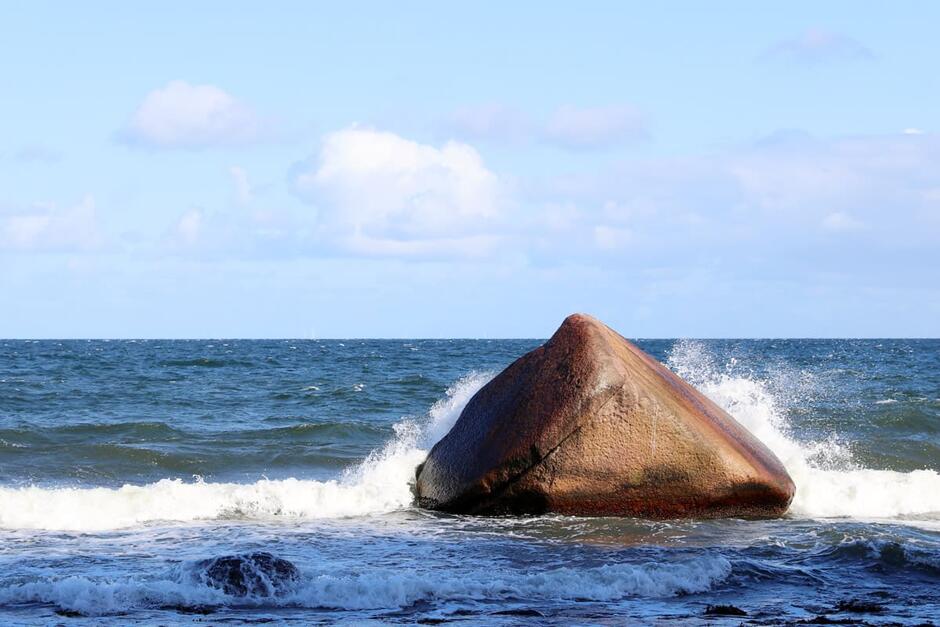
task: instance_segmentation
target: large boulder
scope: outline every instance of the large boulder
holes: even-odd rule
[[[518,359],[474,395],[449,433],[435,445],[417,472],[416,493],[420,506],[455,513],[490,514],[526,514],[552,512],[574,515],[609,515],[657,518],[742,516],[767,518],[784,514],[794,494],[794,484],[777,457],[728,414],[649,355],[594,318],[577,313],[567,318],[547,343]]]

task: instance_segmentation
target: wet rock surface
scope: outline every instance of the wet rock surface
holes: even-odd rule
[[[242,597],[246,596],[267,597],[279,595],[289,590],[291,585],[300,579],[300,571],[290,562],[266,552],[255,552],[249,554],[225,556],[202,561],[198,564],[202,569],[202,578],[206,585],[222,590],[225,594]]]
[[[655,518],[743,516],[772,517],[783,515],[793,497],[795,486],[781,463],[768,448],[719,407],[630,342],[591,316],[576,314],[568,317],[548,342],[517,360],[474,395],[449,433],[435,445],[417,472],[416,493],[420,506],[456,513],[485,514],[535,514],[547,512],[590,516],[607,515]]]

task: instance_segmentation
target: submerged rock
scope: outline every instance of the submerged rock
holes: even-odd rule
[[[860,599],[846,599],[838,602],[834,610],[837,612],[862,613],[883,613],[886,607],[882,604],[877,602]]]
[[[297,568],[290,562],[266,552],[255,552],[249,554],[225,556],[202,561],[198,564],[202,570],[202,578],[205,584],[221,590],[226,594],[234,596],[243,596],[270,597],[286,592],[290,585],[299,580],[300,574]]]
[[[594,318],[577,313],[567,318],[547,343],[518,359],[479,391],[466,406],[453,428],[431,451],[417,472],[416,495],[420,506],[449,512],[483,514],[558,512],[573,515],[610,515],[664,518],[668,517],[779,516],[785,512],[794,494],[794,484],[776,456],[728,414],[643,351]]]
[[[709,616],[747,616],[747,612],[731,604],[721,604],[717,605],[708,605],[704,611],[704,615]]]

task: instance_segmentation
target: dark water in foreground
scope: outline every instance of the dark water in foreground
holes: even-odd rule
[[[790,516],[777,521],[646,521],[552,517],[491,519],[440,515],[412,508],[409,482],[424,453],[452,424],[468,397],[494,373],[539,342],[533,341],[0,341],[0,624],[127,624],[289,622],[519,624],[781,624],[824,619],[855,624],[919,624],[940,618],[940,474],[940,364],[938,340],[644,341],[639,343],[726,408],[777,453],[793,475],[799,489]],[[261,550],[290,561],[300,570],[292,580],[265,581],[249,596],[230,595],[206,582],[206,559]],[[735,605],[747,616],[706,616],[708,606]]]

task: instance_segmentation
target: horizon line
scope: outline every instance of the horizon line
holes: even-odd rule
[[[294,341],[302,342],[333,341],[547,341],[550,337],[457,337],[415,337],[393,336],[361,337],[317,337],[313,338],[289,337],[167,337],[12,337],[0,338],[0,342],[49,342],[98,341],[102,342],[189,341]],[[684,336],[634,337],[622,336],[628,339],[640,341],[691,340],[711,341],[716,340],[726,341],[745,340],[749,341],[808,340],[940,340],[940,336],[718,336],[702,337]]]

